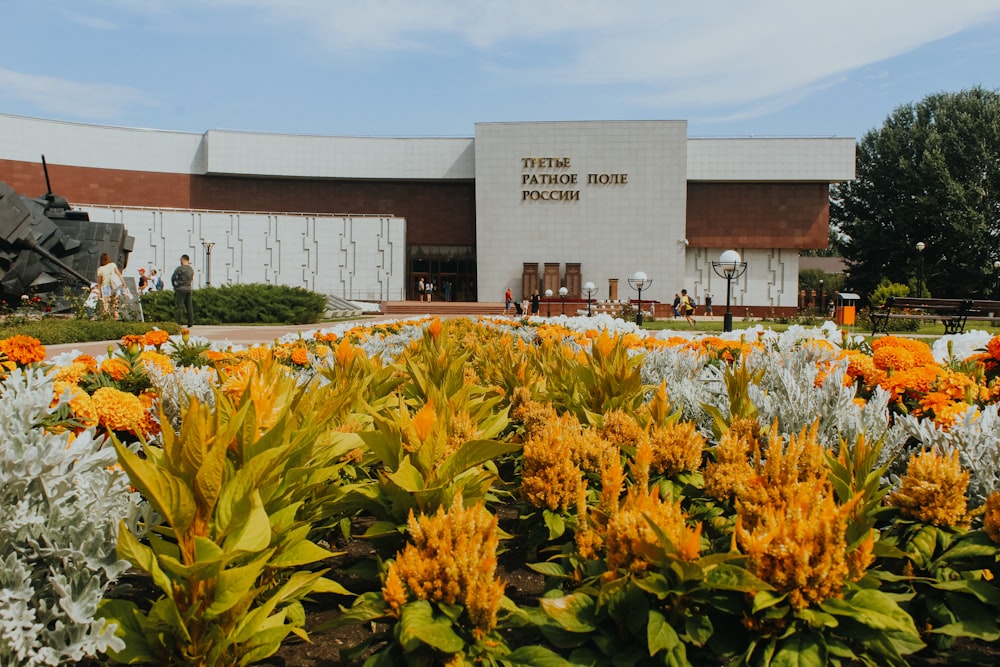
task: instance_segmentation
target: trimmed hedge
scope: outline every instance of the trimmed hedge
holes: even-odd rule
[[[233,286],[210,287],[194,290],[192,297],[196,324],[309,324],[321,321],[326,307],[326,300],[323,295],[300,288],[277,285],[255,284],[242,284]],[[149,292],[141,297],[144,315],[147,320],[175,321],[174,291]]]

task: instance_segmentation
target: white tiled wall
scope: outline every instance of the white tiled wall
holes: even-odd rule
[[[371,216],[336,217],[262,214],[164,209],[118,208],[83,205],[75,207],[89,212],[92,220],[123,223],[136,242],[125,274],[137,276],[138,267],[155,268],[162,273],[169,290],[169,276],[178,263],[180,255],[189,254],[195,269],[197,286],[204,286],[209,279],[212,285],[259,283],[290,285],[356,300],[399,300],[405,292],[405,219]],[[207,267],[205,241],[212,242],[210,276]]]

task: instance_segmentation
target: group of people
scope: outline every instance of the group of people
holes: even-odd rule
[[[522,315],[530,311],[530,315],[538,315],[540,306],[540,294],[538,290],[534,291],[530,299],[526,297],[518,302],[514,300],[512,290],[508,287],[505,292],[504,298],[505,306],[503,315]],[[515,310],[511,314],[511,308]]]
[[[694,315],[697,307],[696,299],[689,295],[686,289],[682,289],[680,293],[676,293],[672,305],[674,318],[683,317],[691,326],[695,325]],[[705,315],[709,316],[713,316],[712,303],[712,294],[706,290],[704,297]]]
[[[119,308],[122,301],[133,299],[120,268],[111,259],[108,253],[101,253],[95,282],[91,283],[90,292],[83,305],[91,317],[95,314],[98,304],[102,305],[103,311],[118,319],[120,313]],[[194,279],[194,270],[190,263],[190,257],[186,253],[180,257],[180,263],[171,276],[171,281],[174,292],[174,301],[176,321],[192,327],[194,317],[192,295]],[[163,281],[156,269],[152,269],[147,277],[145,268],[138,268],[139,278],[136,285],[139,295],[163,289]]]

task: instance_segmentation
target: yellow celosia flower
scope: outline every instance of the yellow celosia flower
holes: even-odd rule
[[[682,472],[696,470],[700,467],[706,439],[698,431],[694,422],[678,422],[660,427],[654,427],[649,434],[649,442],[653,453],[652,468],[659,473],[672,477]]]
[[[715,460],[706,464],[703,470],[704,486],[706,494],[719,500],[734,499],[738,489],[745,485],[754,474],[750,461],[751,441],[730,427],[722,436],[715,450]]]
[[[448,511],[441,506],[435,515],[415,517],[411,510],[408,526],[411,541],[389,566],[382,596],[397,615],[404,604],[412,599],[463,605],[475,632],[481,636],[488,634],[495,626],[505,586],[496,576],[498,536],[497,519],[486,510],[482,502],[465,510],[462,505],[462,496],[458,494]]]
[[[838,507],[831,493],[817,494],[817,485],[801,484],[788,488],[779,502],[775,499],[757,507],[750,527],[740,512],[734,536],[742,552],[746,554],[748,568],[757,576],[787,595],[791,606],[801,609],[829,598],[840,598],[849,572],[846,555],[845,532],[850,505]]]
[[[599,434],[603,439],[617,447],[636,447],[645,436],[644,431],[634,417],[621,410],[613,410],[604,415],[604,422]]]
[[[931,450],[915,454],[908,462],[906,474],[901,479],[900,488],[890,495],[886,502],[899,508],[903,515],[932,525],[964,527],[968,526],[970,519],[967,509],[967,490],[970,472],[962,470],[957,450],[946,456]]]

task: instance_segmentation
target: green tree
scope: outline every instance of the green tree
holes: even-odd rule
[[[902,285],[921,280],[925,292],[941,298],[993,294],[996,280],[993,262],[1000,258],[1000,94],[977,87],[962,92],[933,94],[919,103],[898,107],[879,129],[869,131],[858,145],[856,181],[835,185],[831,192],[831,222],[847,236],[842,252],[850,268],[851,283],[862,293],[870,293],[884,277]],[[925,243],[922,253],[916,246]]]

